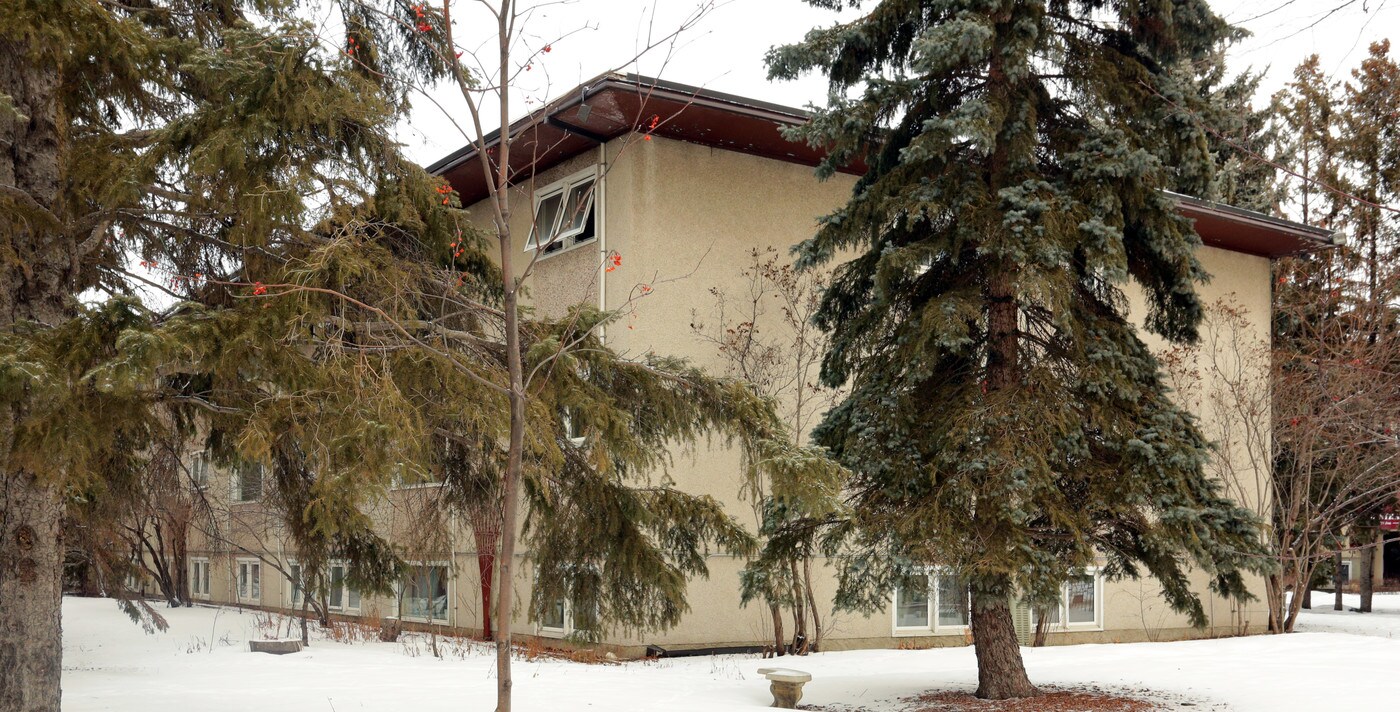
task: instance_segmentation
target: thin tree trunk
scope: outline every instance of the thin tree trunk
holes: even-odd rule
[[[1358,569],[1358,580],[1360,599],[1358,608],[1359,612],[1368,613],[1372,611],[1372,600],[1374,589],[1373,581],[1374,569],[1375,542],[1377,538],[1375,530],[1364,528],[1359,531],[1359,535],[1363,542],[1363,546],[1360,550],[1360,559]]]
[[[304,589],[305,581],[297,583],[303,587],[300,626],[302,646],[309,646],[309,636],[308,607],[310,595]]]
[[[812,652],[819,652],[823,634],[822,623],[812,584],[811,563],[811,556],[803,556],[803,570],[806,589],[807,603],[811,616],[813,631],[813,637],[809,640],[808,650]]]
[[[1044,647],[1047,641],[1049,624],[1048,609],[1044,608],[1039,608],[1036,612],[1036,623],[1032,645],[1032,647]]]
[[[1303,586],[1302,598],[1302,609],[1312,609],[1312,588],[1309,581],[1308,584]]]
[[[791,652],[796,655],[805,655],[807,642],[806,611],[806,599],[802,580],[799,574],[797,559],[789,561],[789,567],[792,577],[792,594],[794,625]]]
[[[782,617],[781,608],[777,603],[770,603],[770,610],[773,622],[774,640],[774,652],[775,656],[783,656],[785,653],[785,648],[784,629]]]
[[[1334,611],[1340,611],[1344,610],[1343,595],[1343,584],[1342,571],[1343,555],[1341,549],[1335,553],[1334,560]]]
[[[978,688],[976,694],[981,699],[997,700],[1030,697],[1040,694],[1029,680],[1024,668],[1008,599],[1001,593],[986,593],[974,589],[971,618],[975,652],[978,665]]]

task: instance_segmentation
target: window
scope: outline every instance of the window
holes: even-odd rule
[[[959,578],[949,574],[934,573],[924,578],[917,578],[896,589],[894,597],[894,628],[898,634],[925,634],[942,629],[961,629],[970,625],[970,590],[966,583]]]
[[[246,463],[237,467],[231,480],[232,492],[232,499],[236,502],[248,502],[255,501],[261,498],[263,491],[263,481],[264,469],[262,465],[257,463]]]
[[[292,562],[289,567],[291,594],[290,598],[292,605],[298,607],[302,605],[303,599],[303,588],[304,580],[302,566],[298,563]]]
[[[361,597],[359,592],[348,585],[346,581],[347,565],[342,562],[331,563],[329,579],[326,583],[327,605],[331,610],[354,611],[359,610]],[[298,607],[302,604],[305,586],[309,579],[309,572],[304,572],[302,565],[297,562],[291,562],[289,568],[289,584],[291,588],[291,604]]]
[[[561,633],[565,632],[567,607],[565,599],[560,598],[555,601],[545,609],[540,619],[539,624],[542,630]]]
[[[201,451],[193,455],[189,467],[189,471],[192,484],[198,488],[203,488],[207,486],[209,481],[211,464],[207,453]]]
[[[937,626],[942,627],[964,627],[970,625],[970,588],[960,579],[950,575],[937,575]]]
[[[561,415],[562,423],[565,435],[573,445],[578,446],[582,445],[587,439],[580,420],[574,417],[572,409],[568,408],[564,408]]]
[[[1062,585],[1060,598],[1057,605],[1048,608],[1044,612],[1047,621],[1052,627],[1067,628],[1098,628],[1100,619],[1099,577],[1096,570],[1091,570],[1085,573],[1073,576]]]
[[[448,618],[448,574],[446,565],[419,565],[411,566],[404,584],[402,603],[402,617],[431,621],[447,622]]]
[[[210,595],[210,565],[207,558],[192,558],[190,562],[190,570],[189,585],[191,598],[200,598],[207,599]]]
[[[592,168],[545,187],[536,193],[534,223],[526,250],[540,248],[545,253],[553,253],[592,240],[596,235],[594,227],[594,200],[595,172]]]
[[[260,602],[260,562],[249,559],[238,559],[237,564],[237,580],[238,598],[240,602]]]
[[[412,467],[400,463],[396,469],[394,480],[394,487],[400,489],[439,486],[444,482],[440,470]]]
[[[342,563],[331,564],[330,570],[329,593],[329,607],[338,610],[358,610],[360,606],[360,597],[358,591],[350,588],[346,583],[346,566]]]
[[[1344,582],[1352,582],[1352,570],[1351,561],[1345,560],[1341,562],[1339,571],[1341,580]]]
[[[930,624],[929,609],[930,600],[927,578],[914,585],[899,587],[896,591],[895,613],[896,619],[895,626],[899,628],[929,628]]]

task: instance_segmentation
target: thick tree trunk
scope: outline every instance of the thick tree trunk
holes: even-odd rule
[[[54,488],[41,484],[29,473],[6,472],[0,475],[0,710],[19,712],[58,712],[60,705],[61,638],[60,631],[61,574],[62,570],[61,502]]]
[[[0,95],[7,95],[23,121],[0,114],[0,229],[0,244],[8,243],[20,259],[0,259],[0,331],[10,331],[19,320],[56,325],[71,312],[70,282],[74,250],[50,211],[58,206],[62,141],[58,121],[59,62],[26,43],[0,39]],[[7,470],[18,424],[23,415],[22,405],[0,412],[0,710],[7,712],[56,712],[60,709],[62,545],[61,534],[62,504],[57,485],[48,474]],[[16,212],[15,205],[27,205],[23,212]]]
[[[979,683],[976,695],[982,699],[999,700],[1036,696],[1040,692],[1031,684],[1025,671],[1008,599],[1003,595],[974,592],[972,608],[972,629],[977,662]]]
[[[1312,609],[1312,594],[1311,585],[1305,585],[1302,594],[1302,609]]]

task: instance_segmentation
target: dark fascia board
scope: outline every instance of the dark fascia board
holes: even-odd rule
[[[1253,224],[1274,231],[1286,233],[1320,249],[1332,248],[1341,244],[1339,235],[1329,230],[1272,216],[1259,212],[1230,205],[1206,200],[1170,191],[1162,191],[1182,205],[1197,212],[1217,215],[1232,222]]]
[[[778,122],[796,125],[809,120],[812,113],[800,109],[710,90],[701,87],[635,74],[606,73],[576,87],[560,98],[511,124],[511,134],[516,135],[535,123],[558,124],[552,119],[555,115],[584,102],[587,97],[609,89],[629,91],[696,104],[736,110],[752,115],[764,116]],[[469,144],[426,167],[430,174],[441,175],[475,155],[477,146]],[[560,128],[597,142],[613,138],[591,132],[585,127],[569,125]],[[500,133],[498,129],[483,137],[488,148],[499,142]]]
[[[805,110],[642,75],[609,72],[598,76],[574,88],[558,99],[511,124],[511,134],[518,135],[533,124],[547,124],[599,144],[621,134],[604,134],[556,119],[556,115],[583,103],[587,98],[608,90],[633,92],[651,97],[681,101],[689,104],[736,112],[794,126],[809,120],[813,114]],[[1231,223],[1249,225],[1292,238],[1307,251],[1334,247],[1341,242],[1331,231],[1224,204],[1166,191],[1186,211],[1214,217]],[[440,176],[477,154],[475,145],[469,144],[426,167],[429,173]],[[500,131],[496,130],[483,137],[488,148],[498,143]],[[1299,251],[1293,248],[1276,252],[1271,249],[1265,254],[1272,257]]]

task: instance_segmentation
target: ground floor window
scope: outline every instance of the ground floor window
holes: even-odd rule
[[[343,562],[334,562],[329,567],[329,577],[326,581],[328,606],[331,610],[356,611],[360,609],[361,594],[347,584],[347,565]],[[294,607],[302,604],[307,575],[300,562],[291,562],[289,568],[289,582],[291,589],[291,602]]]
[[[260,571],[261,565],[259,561],[250,559],[238,559],[237,563],[237,584],[238,598],[240,602],[259,602],[261,593],[261,580]]]
[[[1059,600],[1056,605],[1043,609],[1040,613],[1046,616],[1047,621],[1052,627],[1073,628],[1097,628],[1102,619],[1101,614],[1100,578],[1097,572],[1092,570],[1072,577],[1062,584]]]
[[[540,628],[544,631],[562,633],[566,632],[567,616],[567,605],[565,599],[560,599],[555,601],[546,608],[539,621]]]
[[[896,589],[894,597],[894,627],[900,633],[927,633],[937,629],[959,629],[967,627],[970,622],[970,589],[964,580],[951,574],[941,573],[932,573],[907,582]]]
[[[411,565],[403,584],[402,597],[402,617],[439,622],[448,622],[448,568],[444,565]],[[355,604],[358,606],[358,595]]]
[[[346,581],[346,565],[342,563],[331,564],[330,570],[329,591],[329,607],[336,610],[358,610],[360,606],[360,597],[359,592],[349,587]]]
[[[189,585],[191,598],[210,598],[210,564],[208,558],[195,557],[190,560],[190,570]]]

